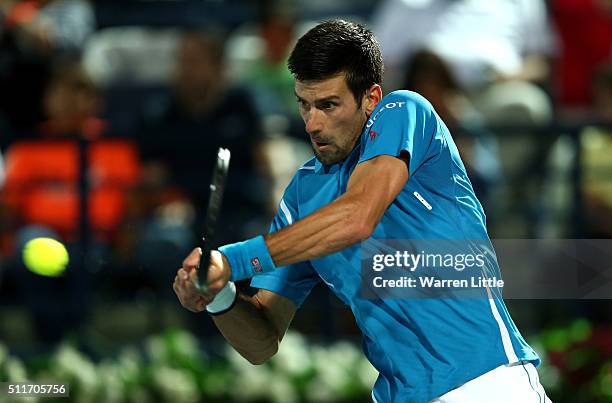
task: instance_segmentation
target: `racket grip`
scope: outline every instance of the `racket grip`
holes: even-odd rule
[[[207,287],[207,283],[208,271],[210,263],[211,250],[209,245],[203,237],[201,246],[202,254],[201,254],[197,272],[197,276],[196,287],[201,290],[205,290]]]

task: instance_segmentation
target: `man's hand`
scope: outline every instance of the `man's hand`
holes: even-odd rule
[[[195,248],[185,259],[174,280],[173,288],[182,306],[193,312],[200,312],[204,310],[209,303],[213,300],[215,295],[226,285],[230,278],[231,274],[229,263],[225,257],[219,252],[214,249],[211,253],[211,257],[207,280],[208,288],[207,292],[203,294],[196,289],[194,283],[201,254],[201,248]]]

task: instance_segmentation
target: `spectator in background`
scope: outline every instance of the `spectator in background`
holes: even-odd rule
[[[72,138],[82,135],[91,140],[97,139],[105,134],[105,122],[97,118],[101,104],[100,94],[88,75],[78,61],[65,61],[59,63],[55,66],[54,71],[43,98],[43,108],[47,119],[39,125],[38,138]]]
[[[416,92],[422,95],[432,103],[436,111],[449,127],[457,127],[467,118],[469,113],[469,102],[465,97],[461,87],[447,63],[435,53],[429,50],[422,49],[414,53],[408,60],[402,87]]]
[[[481,116],[469,100],[447,63],[435,53],[423,49],[414,53],[408,62],[402,87],[417,92],[429,100],[436,111],[454,134],[454,139],[458,146],[475,191],[482,203],[487,207],[491,190],[501,177],[501,173],[499,164],[497,143],[494,137],[484,128]],[[489,219],[495,210],[489,209]]]
[[[552,17],[556,26],[559,38],[559,54],[555,67],[555,94],[558,105],[564,112],[588,113],[585,109],[591,109],[594,100],[591,88],[597,69],[607,63],[612,61],[612,0],[552,0],[550,4]]]
[[[78,240],[80,235],[78,228],[77,178],[79,174],[78,142],[84,138],[88,144],[87,155],[91,171],[88,177],[91,189],[90,220],[97,241],[110,242],[122,218],[125,205],[122,187],[128,188],[136,184],[139,176],[139,166],[136,148],[131,142],[112,138],[106,131],[106,123],[96,117],[101,101],[98,91],[78,61],[62,61],[55,66],[42,100],[43,107],[47,120],[40,124],[35,134],[21,137],[8,148],[6,155],[6,183],[3,194],[6,206],[13,209],[20,224],[44,225],[54,230],[65,240],[72,242]],[[116,196],[102,196],[107,192]]]
[[[246,41],[253,40],[253,30],[262,49],[254,58],[236,64],[245,66],[239,72],[239,79],[252,94],[259,113],[263,119],[265,138],[259,150],[265,161],[269,162],[267,166],[267,174],[270,180],[273,193],[268,203],[268,211],[275,211],[282,196],[282,191],[287,185],[302,161],[312,156],[311,145],[305,141],[303,124],[295,104],[294,80],[287,67],[288,55],[295,40],[297,23],[294,10],[285,2],[275,0],[264,2],[256,28],[247,25],[245,29],[246,33],[238,34],[239,40]]]
[[[610,173],[612,169],[612,129],[606,128],[587,127],[581,134],[582,157],[583,193],[587,228],[585,236],[591,238],[612,238],[612,181]],[[595,72],[591,86],[593,103],[593,116],[597,119],[612,125],[612,62],[602,66]]]
[[[138,139],[144,163],[144,182],[153,198],[147,203],[150,207],[149,220],[141,237],[138,258],[146,266],[155,266],[168,276],[167,265],[172,264],[201,236],[208,197],[210,181],[219,146],[228,147],[232,153],[228,181],[224,196],[223,211],[227,212],[218,229],[219,243],[234,240],[261,229],[266,219],[264,210],[269,190],[258,173],[257,147],[262,135],[260,119],[248,92],[241,88],[228,86],[224,76],[224,39],[215,31],[188,30],[182,34],[178,44],[176,66],[171,91],[168,96],[151,99],[146,105]],[[163,280],[171,282],[171,276]]]
[[[610,120],[611,115],[612,101],[612,92],[610,66],[612,62],[612,0],[549,0],[551,17],[555,25],[559,40],[559,49],[553,70],[554,83],[553,94],[558,114],[573,125],[590,123],[580,134],[580,152],[581,174],[584,208],[580,210],[586,214],[576,237],[609,237],[612,232],[612,221],[609,217],[612,210],[612,194],[609,180],[610,156],[612,149],[609,130],[589,126],[592,121]],[[565,204],[570,206],[573,200]]]
[[[41,50],[45,49],[49,51],[78,55],[81,51],[84,44],[95,28],[96,23],[93,6],[87,1],[79,0],[40,0],[12,1],[3,1],[2,8],[5,17],[4,27],[9,30],[15,30],[22,35],[21,40],[32,40]]]
[[[34,136],[13,142],[6,152],[6,181],[0,200],[2,216],[10,219],[3,221],[3,249],[6,255],[13,256],[13,269],[18,298],[31,309],[39,335],[43,341],[53,342],[61,340],[64,335],[78,329],[87,317],[90,299],[91,277],[101,261],[105,260],[107,247],[113,244],[119,228],[125,218],[128,202],[126,192],[138,183],[139,163],[135,146],[127,141],[105,137],[105,123],[95,117],[101,100],[96,88],[78,62],[61,62],[55,66],[43,98],[43,108],[47,118]],[[71,265],[64,276],[52,279],[39,277],[25,270],[21,262],[21,252],[24,244],[31,239],[40,236],[53,237],[66,243],[71,257]],[[88,232],[83,234],[80,208],[81,192],[78,184],[81,179],[87,180]],[[85,156],[89,170],[81,177],[81,161]],[[89,253],[85,255],[84,246]]]
[[[548,58],[552,52],[552,36],[548,26],[545,3],[541,0],[500,0],[494,1],[444,0],[385,0],[375,15],[373,25],[380,42],[387,69],[387,90],[396,89],[404,67],[403,63],[417,50],[425,48],[435,53],[451,66],[453,73],[464,88],[477,101],[483,97],[482,109],[491,120],[515,118],[506,114],[504,110],[515,104],[537,119],[541,119],[539,115],[550,115],[548,105],[542,105],[543,94],[534,86],[527,83],[545,83],[548,78]],[[501,84],[502,91],[492,88],[494,84]]]
[[[0,78],[0,122],[0,126],[3,130],[3,135],[0,141],[0,147],[6,147],[17,134],[34,131],[36,126],[45,116],[39,101],[44,92],[50,71],[50,67],[57,56],[79,55],[85,42],[96,26],[93,8],[89,2],[78,0],[34,1],[0,1]]]
[[[385,90],[397,89],[406,61],[423,48],[436,55],[449,66],[452,73],[486,126],[507,128],[498,139],[503,153],[491,154],[495,147],[490,143],[489,153],[480,153],[483,159],[501,167],[509,181],[498,188],[495,211],[510,215],[524,216],[525,206],[530,214],[540,218],[542,201],[537,196],[541,191],[531,191],[527,194],[514,190],[534,187],[541,190],[544,183],[541,175],[533,175],[533,171],[543,172],[552,144],[552,139],[519,129],[508,130],[514,127],[547,125],[552,118],[552,104],[545,89],[549,80],[549,59],[554,51],[553,35],[549,27],[545,0],[507,0],[485,1],[459,0],[384,0],[374,16],[373,25],[380,42],[387,69]],[[504,236],[534,236],[539,230],[538,220],[511,219],[514,227],[506,225],[492,229],[493,233]],[[473,168],[481,163],[476,155],[476,148],[459,141],[460,151]],[[472,177],[478,186],[479,179],[471,169]],[[515,187],[513,181],[520,183],[520,187]],[[492,155],[499,158],[496,164]]]
[[[298,117],[297,110],[294,106],[294,94],[293,79],[286,64],[291,45],[294,41],[296,19],[289,10],[283,9],[278,6],[271,6],[264,9],[258,26],[259,34],[264,46],[261,58],[250,64],[244,74],[243,79],[246,85],[252,89],[254,93],[258,109],[262,115],[266,116],[274,114],[278,114],[289,117]]]

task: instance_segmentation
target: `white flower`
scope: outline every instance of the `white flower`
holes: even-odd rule
[[[294,403],[298,401],[298,395],[294,387],[289,378],[279,373],[275,373],[269,383],[269,396],[270,400],[276,403]]]
[[[319,373],[314,380],[310,382],[306,391],[306,395],[307,401],[317,403],[332,402],[338,399],[339,392],[322,376]]]
[[[228,361],[232,369],[239,371],[244,369],[248,370],[250,368],[254,366],[249,362],[230,346],[228,344],[226,347],[226,352],[225,357]]]
[[[272,372],[267,364],[255,366],[251,364],[230,347],[226,351],[226,356],[234,372],[233,377],[235,381],[229,391],[230,396],[236,401],[251,401],[259,399],[266,399],[270,394],[270,385],[275,381]]]
[[[311,370],[312,364],[309,348],[304,337],[296,332],[287,332],[280,344],[278,352],[271,360],[272,364],[281,371],[291,376],[299,376],[304,374]]]
[[[173,333],[171,338],[172,342],[172,348],[182,355],[190,357],[196,357],[200,358],[203,354],[198,345],[198,341],[193,335],[188,332],[184,331]]]
[[[355,364],[363,357],[363,355],[354,344],[352,344],[346,341],[341,341],[334,344],[328,349],[329,359],[330,361],[334,361],[337,365],[349,371],[353,369]]]
[[[121,351],[118,357],[116,369],[119,375],[123,382],[129,382],[139,377],[141,370],[141,366],[142,360],[140,355],[135,349],[131,348],[126,348]]]
[[[349,372],[347,368],[342,365],[342,361],[335,357],[333,349],[328,349],[318,346],[312,349],[313,355],[313,359],[316,376],[309,386],[307,392],[310,401],[323,402],[332,400],[342,394],[343,390],[350,382]]]
[[[346,363],[346,357],[342,357],[339,353],[339,350],[332,348],[327,349],[322,347],[316,347],[313,354],[314,358],[315,366],[317,373],[321,375],[325,380],[328,383],[336,389],[342,389],[349,381],[349,371],[352,367]]]
[[[54,364],[53,375],[60,379],[73,379],[77,385],[70,385],[71,390],[76,386],[79,391],[78,396],[74,396],[74,401],[81,402],[88,402],[93,400],[98,386],[97,374],[95,365],[86,357],[72,347],[67,345],[62,345],[56,353],[53,359]]]
[[[378,376],[378,372],[367,359],[364,357],[360,359],[356,369],[357,373],[357,377],[360,382],[362,387],[367,390],[371,390]]]
[[[235,382],[229,392],[232,397],[237,401],[250,401],[259,399],[264,400],[270,396],[270,385],[276,381],[270,369],[266,365],[252,366],[250,363],[251,367],[249,369],[245,368],[239,371],[236,375]]]
[[[538,373],[541,383],[545,388],[547,390],[556,390],[561,382],[561,375],[559,370],[557,367],[544,363],[538,369]]]
[[[5,366],[6,370],[7,380],[11,382],[22,382],[27,381],[27,373],[26,368],[22,361],[18,358],[9,356],[6,360]]]
[[[161,367],[154,368],[153,377],[153,384],[160,392],[163,401],[171,401],[174,403],[182,403],[195,402],[199,401],[198,390],[195,380],[189,372],[168,367]]]
[[[155,336],[157,337],[152,337],[147,340],[146,345],[147,354],[151,357],[151,361],[155,363],[162,363],[167,362],[168,358],[168,354],[163,341],[161,337]]]
[[[110,362],[103,362],[98,366],[99,385],[99,392],[97,401],[101,403],[114,403],[123,401],[124,390],[124,386],[119,373],[115,365]]]

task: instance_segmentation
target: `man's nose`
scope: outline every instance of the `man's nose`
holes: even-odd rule
[[[316,108],[312,108],[305,117],[305,128],[306,132],[312,135],[317,134],[322,131],[323,125],[322,112],[317,110]]]

